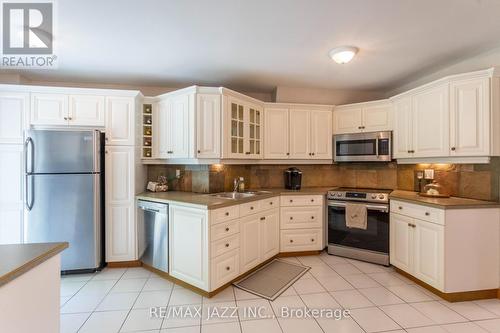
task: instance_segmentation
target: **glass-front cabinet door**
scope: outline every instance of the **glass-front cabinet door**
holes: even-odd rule
[[[256,159],[261,158],[262,144],[262,122],[263,116],[261,108],[237,99],[230,97],[227,104],[229,114],[226,119],[229,123],[230,131],[230,136],[228,144],[228,158],[247,159]]]

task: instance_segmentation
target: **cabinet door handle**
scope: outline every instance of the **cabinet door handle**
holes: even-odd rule
[[[66,117],[64,117],[64,120],[68,120],[68,118]]]
[[[314,238],[313,239],[312,237],[311,242],[314,242]]]
[[[272,205],[273,205],[273,204],[272,200],[269,204]]]
[[[294,201],[291,199],[288,201],[291,203]]]
[[[293,243],[293,239],[290,239],[290,243]]]
[[[293,217],[290,217],[290,220],[293,220]]]
[[[285,154],[288,156],[291,154],[288,152]]]
[[[107,151],[106,149],[105,154],[108,154],[108,150]]]
[[[314,202],[314,199],[311,199],[311,202]]]
[[[454,151],[457,149],[454,147],[452,147],[451,150]]]
[[[225,231],[228,232],[229,230],[228,226],[227,228],[226,226]]]
[[[311,219],[314,219],[314,216],[311,216]]]
[[[310,154],[313,156],[316,154],[314,153]]]
[[[265,220],[266,218],[265,217],[261,217],[260,220]]]
[[[245,152],[246,155],[249,155],[251,153],[249,152]]]
[[[430,213],[429,212],[425,212],[426,217],[427,216],[430,216]]]
[[[68,117],[69,120],[72,120],[72,117]]]
[[[225,212],[225,216],[229,216],[229,212]]]
[[[201,153],[201,150],[197,150],[197,153]]]
[[[229,247],[229,243],[226,243],[225,246],[226,248]]]
[[[404,208],[401,206],[399,206],[398,209],[401,210]]]
[[[255,208],[252,206],[251,205],[250,210],[253,210]]]
[[[229,265],[228,267],[227,265],[226,270],[229,271],[230,269]]]

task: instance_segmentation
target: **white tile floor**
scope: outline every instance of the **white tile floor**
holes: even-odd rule
[[[305,265],[311,266],[311,270],[272,303],[268,301],[238,289],[230,287],[211,299],[207,299],[161,278],[141,268],[117,269],[106,269],[98,273],[63,277],[61,284],[61,333],[78,332],[103,333],[111,332],[188,333],[228,333],[232,332],[257,333],[309,333],[322,332],[329,333],[376,332],[445,333],[470,333],[481,332],[500,333],[500,299],[470,302],[448,303],[400,275],[390,268],[323,254],[316,256],[289,258],[285,260],[298,261]],[[349,309],[351,316],[340,320],[327,318],[307,319],[287,318],[281,314],[281,307],[319,309]],[[199,308],[203,315],[190,317],[172,316],[163,319],[150,317],[150,307],[177,308],[181,306],[194,312]],[[224,309],[224,307],[239,308],[236,312],[225,318],[212,318],[208,320],[203,316],[214,309]],[[255,319],[245,313],[244,309],[261,307],[264,319]]]

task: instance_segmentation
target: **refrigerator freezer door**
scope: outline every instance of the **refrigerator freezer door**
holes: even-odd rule
[[[25,153],[27,169],[26,172],[38,174],[43,173],[85,173],[100,172],[100,135],[99,131],[95,131],[89,130],[85,131],[55,130],[32,130],[26,132],[26,138],[27,142],[31,140],[30,144],[26,144]]]
[[[25,224],[24,241],[28,243],[33,242],[56,242],[65,241],[69,242],[69,248],[61,253],[61,270],[96,269],[100,264],[100,230],[100,174],[78,174],[60,175],[45,174],[43,175],[27,175],[28,187],[33,203],[32,209],[27,212],[28,218]]]

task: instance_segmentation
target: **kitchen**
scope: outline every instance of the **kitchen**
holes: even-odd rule
[[[244,84],[219,76],[210,82],[201,75],[151,87],[121,76],[94,84],[82,75],[71,78],[68,63],[55,70],[7,70],[0,74],[0,250],[5,259],[0,264],[0,328],[14,332],[237,332],[292,332],[308,330],[320,332],[497,332],[500,322],[500,71],[500,51],[492,46],[461,61],[451,61],[424,74],[409,58],[403,67],[415,73],[410,80],[388,79],[382,94],[364,90],[367,78],[383,74],[366,72],[363,61],[371,61],[367,45],[360,42],[357,47],[343,46],[322,54],[339,77],[326,80],[358,82],[347,89],[317,88],[302,81],[304,89],[285,85],[277,77],[271,94],[259,78]],[[460,9],[485,17],[498,6],[466,4]],[[194,311],[195,315],[171,315],[178,309]],[[312,318],[290,310],[318,311]],[[423,18],[429,14],[424,8],[412,4]],[[353,11],[349,5],[339,1],[335,5]],[[236,310],[226,317],[217,311]],[[430,47],[421,39],[418,47]],[[95,82],[104,79],[93,72]],[[448,22],[459,30],[455,19]]]

